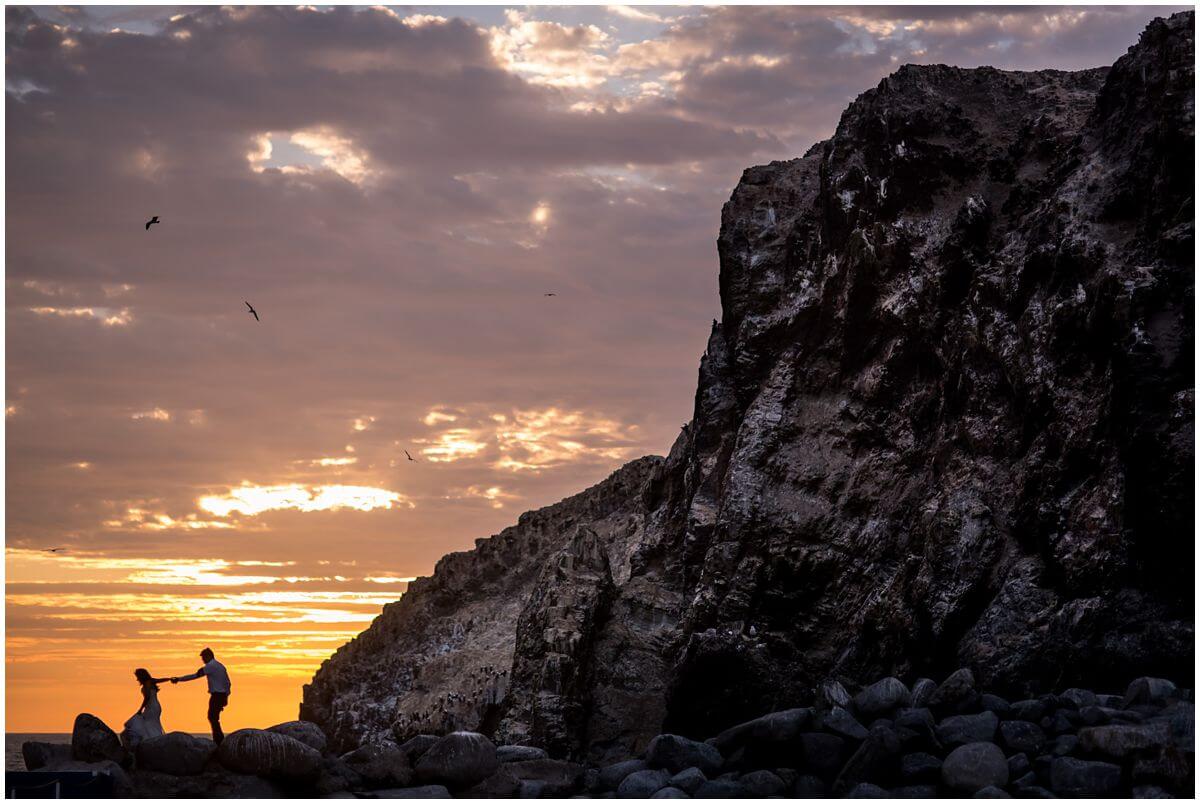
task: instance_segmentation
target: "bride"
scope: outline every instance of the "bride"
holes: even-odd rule
[[[146,669],[138,668],[134,674],[141,687],[142,703],[138,710],[125,724],[122,741],[129,748],[133,748],[143,740],[163,735],[164,731],[161,722],[162,707],[158,699],[158,682],[167,680],[152,677]]]

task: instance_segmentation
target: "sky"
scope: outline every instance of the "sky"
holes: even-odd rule
[[[206,644],[228,665],[234,686],[225,730],[295,719],[303,685],[324,659],[445,555],[499,531],[526,510],[557,502],[642,454],[664,454],[691,413],[698,362],[719,306],[715,242],[721,207],[746,166],[798,156],[833,132],[842,108],[904,63],[1072,70],[1111,64],[1166,7],[212,7],[9,7],[6,12],[6,485],[6,731],[69,731],[76,713],[89,710],[118,730],[139,704],[134,668],[165,676],[194,672]],[[206,731],[203,681],[162,690],[166,729]]]

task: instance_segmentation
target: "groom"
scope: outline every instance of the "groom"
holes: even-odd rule
[[[231,685],[228,673],[224,665],[217,661],[212,650],[206,647],[199,653],[204,664],[197,672],[186,676],[169,678],[172,684],[196,679],[202,676],[206,676],[210,698],[208,712],[208,720],[211,725],[214,743],[220,745],[224,737],[220,722],[220,713],[227,706]]]

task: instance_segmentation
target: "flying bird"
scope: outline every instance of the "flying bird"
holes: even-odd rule
[[[259,317],[256,311],[250,304],[247,300],[245,303],[248,308],[248,312],[255,317],[256,321],[260,321]]]
[[[406,456],[409,461],[416,462],[416,459],[415,459],[411,456],[407,450],[403,450]]]
[[[159,217],[155,214],[145,225],[145,229],[148,231],[153,224],[160,223]]]
[[[546,297],[553,297],[558,295],[555,293],[544,293],[543,295]]]
[[[49,548],[44,550],[44,552],[57,553],[61,551],[65,551],[67,549],[64,547],[56,547],[54,548]]]

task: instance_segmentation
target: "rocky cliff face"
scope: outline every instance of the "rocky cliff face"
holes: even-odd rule
[[[935,675],[966,665],[989,686],[1014,692],[1077,683],[1122,685],[1137,674],[1187,675],[1193,661],[1193,26],[1189,13],[1154,22],[1114,67],[1077,73],[906,66],[851,103],[833,136],[799,159],[748,169],[725,207],[718,245],[723,315],[702,358],[694,418],[665,459],[642,458],[581,495],[530,515],[470,553],[451,555],[322,667],[307,690],[301,712],[345,745],[391,730],[398,736],[464,727],[593,759],[629,756],[660,730],[705,735],[752,715],[802,702],[823,678]]]

